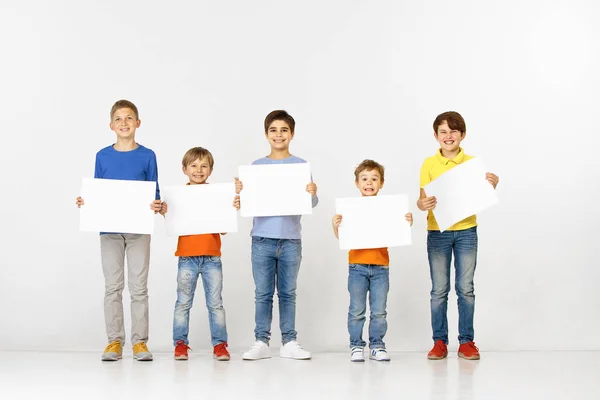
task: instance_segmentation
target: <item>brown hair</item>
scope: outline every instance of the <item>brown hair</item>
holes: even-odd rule
[[[182,160],[182,164],[184,168],[188,168],[186,167],[197,159],[207,158],[209,166],[212,171],[214,164],[214,159],[211,153],[207,149],[200,147],[195,147],[188,150],[185,154]]]
[[[466,125],[464,120],[462,116],[457,112],[453,111],[449,111],[441,114],[437,116],[433,124],[434,133],[437,135],[438,127],[445,122],[447,123],[450,129],[459,131],[463,134],[466,133]]]
[[[117,101],[112,107],[110,113],[110,118],[112,122],[112,120],[114,115],[117,110],[124,108],[129,108],[133,110],[135,114],[136,118],[136,120],[139,120],[139,115],[137,107],[130,101],[122,99],[122,100]]]
[[[365,159],[357,166],[354,172],[355,178],[355,182],[358,182],[359,174],[364,171],[369,171],[376,170],[379,172],[382,184],[384,181],[384,166],[380,164],[373,160]]]
[[[264,122],[265,132],[266,133],[269,127],[274,121],[279,120],[286,122],[289,127],[290,127],[291,133],[294,133],[295,127],[295,119],[284,110],[274,110],[267,115]]]

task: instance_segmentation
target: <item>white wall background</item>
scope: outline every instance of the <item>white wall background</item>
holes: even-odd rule
[[[299,279],[297,325],[300,341],[312,351],[345,351],[347,344],[347,254],[339,250],[330,226],[335,197],[359,195],[353,184],[353,167],[368,157],[386,165],[386,194],[407,193],[416,201],[421,161],[437,150],[430,125],[437,113],[456,109],[467,119],[468,135],[463,147],[471,154],[483,157],[490,170],[500,175],[500,204],[479,216],[480,253],[476,281],[476,343],[484,350],[550,349],[598,349],[600,269],[595,250],[600,182],[598,150],[599,30],[597,23],[600,7],[596,1],[509,0],[504,2],[456,1],[201,1],[4,1],[0,1],[0,132],[0,200],[3,213],[0,246],[0,350],[31,349],[101,350],[105,344],[103,317],[103,283],[97,234],[78,232],[78,211],[74,203],[83,177],[93,176],[95,152],[115,141],[109,127],[109,109],[116,99],[127,98],[138,104],[142,121],[136,140],[157,152],[161,185],[185,184],[179,161],[188,148],[199,145],[210,149],[217,160],[211,182],[230,181],[239,167],[269,153],[262,127],[264,116],[273,109],[286,108],[298,121],[291,152],[310,161],[321,203],[303,222],[304,256]],[[388,349],[423,352],[431,346],[429,318],[429,276],[425,244],[425,215],[415,208],[414,246],[391,249],[391,287],[388,304]],[[223,238],[224,295],[231,350],[240,351],[253,343],[253,285],[250,262],[250,219],[240,219],[240,232]],[[172,311],[176,295],[176,239],[168,237],[158,216],[149,280],[152,351],[171,350]],[[209,349],[209,332],[202,291],[192,311],[190,341],[195,350]],[[456,296],[451,295],[449,312],[452,346],[456,347]],[[280,336],[277,321],[273,325],[273,343],[277,347]]]

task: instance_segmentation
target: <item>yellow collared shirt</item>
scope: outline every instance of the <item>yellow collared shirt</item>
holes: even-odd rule
[[[425,159],[421,168],[420,177],[420,186],[422,189],[429,183],[436,179],[444,173],[450,170],[460,164],[473,158],[473,156],[466,155],[461,147],[457,156],[451,160],[442,156],[440,148],[435,155]],[[446,230],[455,231],[468,229],[477,225],[476,219],[476,215],[472,215],[457,223]],[[427,230],[439,230],[439,227],[431,210],[429,210],[427,217]]]

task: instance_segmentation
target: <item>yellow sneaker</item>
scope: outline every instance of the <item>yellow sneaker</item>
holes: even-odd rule
[[[147,347],[145,342],[139,342],[133,345],[133,358],[139,361],[150,361],[154,360],[152,355],[149,351]]]
[[[118,340],[107,345],[102,355],[102,361],[116,361],[122,358],[122,347],[121,342]]]

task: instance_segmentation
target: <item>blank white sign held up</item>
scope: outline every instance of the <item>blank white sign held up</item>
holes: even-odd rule
[[[354,198],[342,198],[336,199],[336,213],[342,215],[342,221],[338,229],[340,249],[351,250],[411,245],[411,228],[404,215],[409,212],[407,195],[384,195],[382,196],[366,196]]]
[[[153,233],[155,216],[154,212],[150,209],[150,204],[155,200],[156,182],[152,181],[138,181],[105,179],[83,178],[82,182],[81,195],[85,203],[80,209],[80,231],[149,234]]]
[[[165,216],[165,222],[167,234],[172,236],[232,232],[237,232],[237,211],[233,206],[235,194],[235,183],[226,183],[206,184],[179,186],[166,186],[161,189],[162,198],[167,204],[167,212]]]
[[[480,158],[474,158],[461,164],[446,172],[424,187],[427,197],[436,196],[437,203],[433,213],[441,231],[444,231],[456,223],[470,216],[478,213],[498,203],[498,198],[492,185],[486,180],[485,175],[487,171]]]
[[[306,187],[311,181],[310,165],[306,163],[296,163],[292,164],[239,166],[239,178],[243,185],[243,189],[240,194],[240,200],[241,204],[240,213],[242,217],[276,216],[312,214],[312,201],[311,194],[306,191]]]

